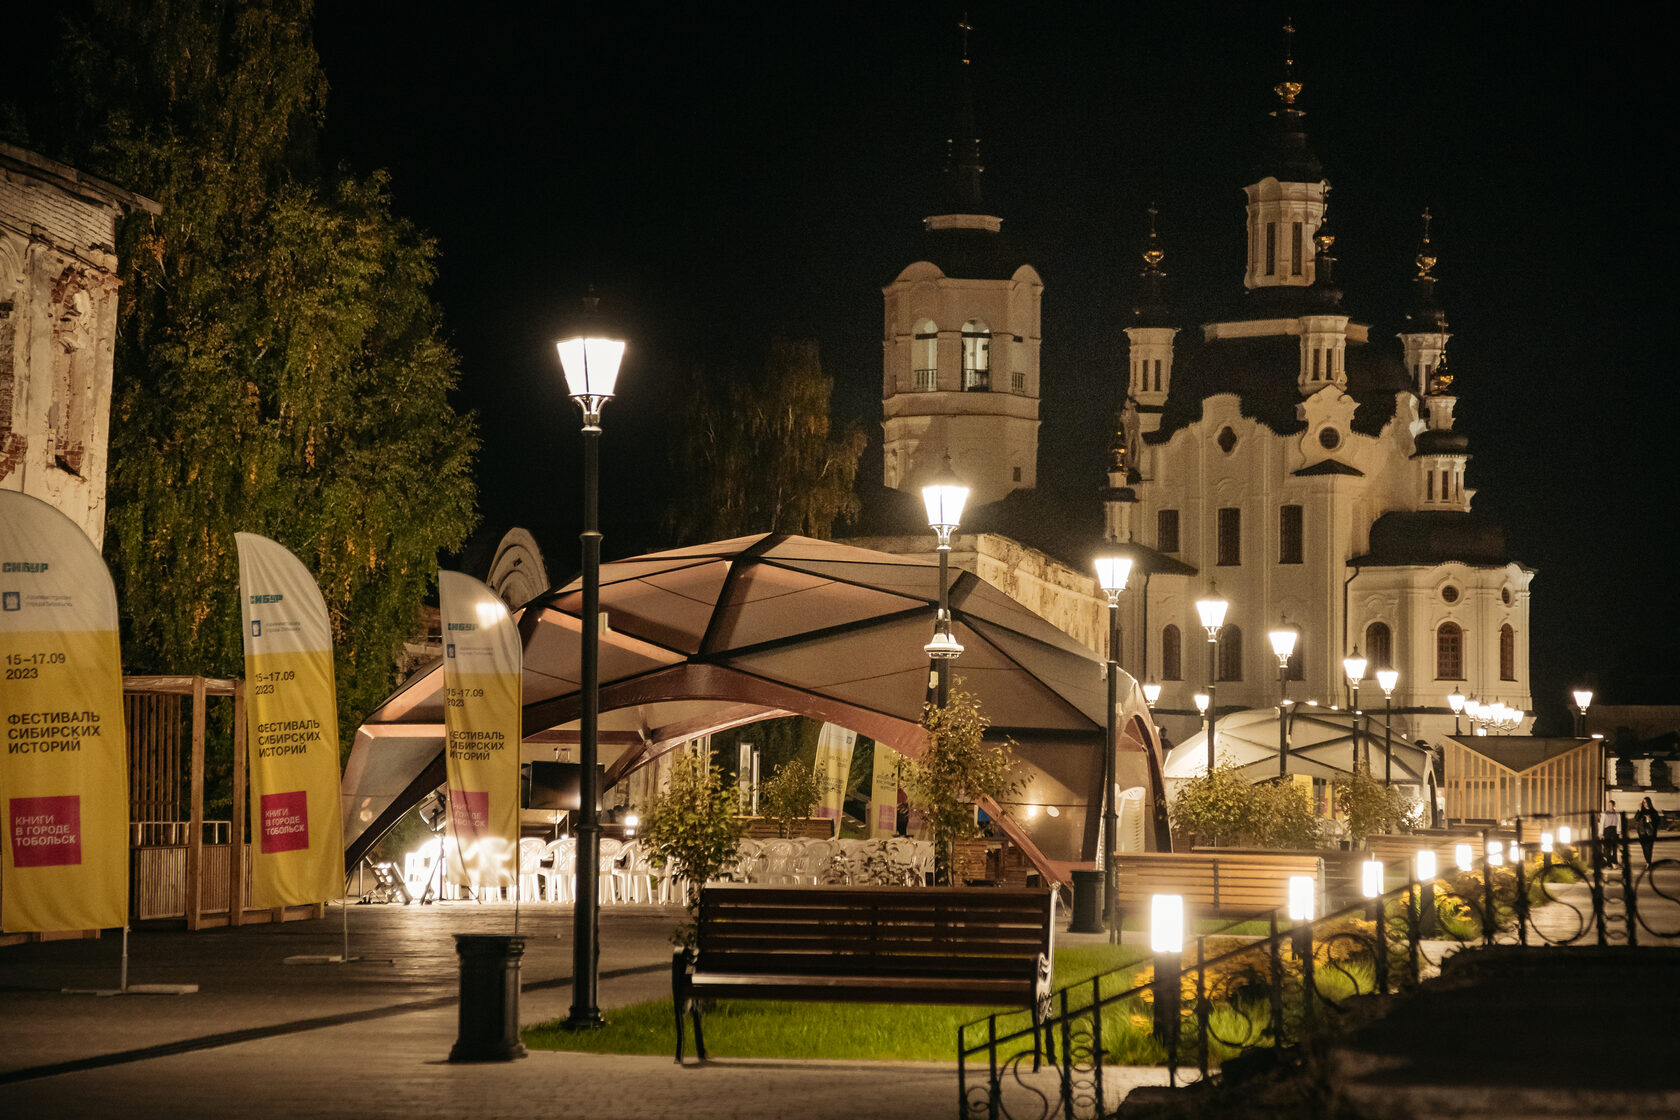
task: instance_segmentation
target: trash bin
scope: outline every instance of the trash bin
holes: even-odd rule
[[[1103,870],[1073,870],[1072,874],[1073,884],[1073,916],[1068,933],[1101,933],[1105,930],[1102,921],[1102,906],[1105,881]]]
[[[455,934],[460,962],[460,989],[458,1037],[448,1057],[451,1062],[505,1061],[525,1057],[527,1052],[519,1037],[520,964],[524,948],[523,937],[474,934]]]

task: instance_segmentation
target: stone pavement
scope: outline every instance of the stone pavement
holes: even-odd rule
[[[339,952],[341,917],[335,910],[326,920],[200,932],[135,932],[130,941],[130,983],[198,983],[198,995],[101,997],[61,994],[61,987],[115,987],[121,938],[44,943],[0,949],[0,1013],[10,1043],[0,1054],[0,1116],[275,1117],[680,1117],[684,1120],[743,1117],[930,1118],[956,1115],[959,1095],[954,1064],[723,1059],[679,1068],[669,1058],[541,1052],[515,1062],[455,1066],[444,1061],[455,1038],[458,971],[451,933],[511,933],[512,906],[447,903],[430,906],[351,906],[351,952],[365,959],[348,965],[283,965],[285,956]],[[605,1009],[669,995],[670,931],[681,910],[626,905],[602,909],[600,1004]],[[564,1015],[571,1003],[571,907],[539,906],[523,908],[520,933],[526,937],[521,1018],[526,1024]],[[1165,1072],[1143,1068],[1115,1088],[1160,1081]]]

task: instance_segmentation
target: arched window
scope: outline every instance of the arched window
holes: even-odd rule
[[[991,337],[988,325],[984,321],[973,319],[963,323],[962,336],[963,390],[989,390],[990,341]]]
[[[1217,678],[1221,681],[1241,681],[1243,677],[1243,651],[1242,634],[1240,627],[1228,623],[1220,629],[1217,642]]]
[[[1445,622],[1438,628],[1436,645],[1437,679],[1444,680],[1463,680],[1464,652],[1463,631],[1457,623]]]
[[[1509,623],[1502,625],[1500,632],[1500,680],[1512,681],[1516,680],[1515,665],[1515,645],[1514,630]]]
[[[1385,623],[1374,622],[1367,627],[1365,634],[1365,651],[1368,661],[1368,674],[1374,674],[1375,670],[1393,668],[1391,630]]]
[[[914,390],[920,392],[936,391],[938,385],[937,358],[938,342],[936,325],[932,320],[924,319],[915,324],[915,334],[912,350],[912,373]]]
[[[1175,681],[1182,679],[1182,660],[1181,635],[1178,626],[1169,624],[1163,628],[1161,636],[1162,679]]]

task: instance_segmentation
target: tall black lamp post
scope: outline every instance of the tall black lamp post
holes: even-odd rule
[[[602,1025],[597,999],[599,852],[600,848],[598,750],[599,683],[598,663],[600,559],[601,535],[598,528],[598,496],[600,413],[606,401],[611,399],[626,343],[610,337],[596,315],[596,298],[586,300],[589,314],[576,333],[556,343],[570,394],[582,411],[584,446],[584,527],[580,536],[583,560],[581,637],[580,804],[577,828],[577,879],[574,940],[573,999],[566,1025],[570,1029],[588,1029]]]
[[[1200,622],[1208,634],[1208,674],[1207,735],[1208,773],[1212,774],[1216,766],[1215,737],[1217,719],[1216,696],[1216,686],[1218,674],[1217,653],[1218,634],[1223,625],[1229,604],[1210,587],[1209,594],[1195,603]]]
[[[1360,718],[1359,701],[1359,688],[1368,664],[1367,659],[1360,654],[1357,645],[1351,654],[1343,659],[1343,667],[1350,691],[1349,709],[1351,718],[1353,761],[1356,769],[1359,761],[1360,751],[1359,722]],[[1369,761],[1367,756],[1367,773]]]
[[[1392,694],[1398,682],[1398,672],[1390,667],[1377,670],[1376,677],[1385,697],[1385,773],[1384,782],[1385,786],[1391,785],[1392,771]]]
[[[940,472],[922,490],[929,525],[935,531],[938,542],[939,570],[939,604],[934,636],[923,649],[934,664],[936,705],[942,709],[948,700],[949,686],[949,663],[964,651],[954,636],[949,605],[948,571],[951,534],[958,526],[970,490],[954,472],[947,452]]]
[[[1117,857],[1118,853],[1116,788],[1118,760],[1118,684],[1121,638],[1119,614],[1119,595],[1125,590],[1133,563],[1132,557],[1114,553],[1097,556],[1095,563],[1099,583],[1107,596],[1109,628],[1108,638],[1106,747],[1104,769],[1104,807],[1103,814],[1105,886],[1104,907],[1106,922],[1113,938],[1118,939],[1117,912]]]
[[[1288,741],[1286,711],[1288,706],[1287,691],[1287,668],[1299,635],[1295,629],[1286,626],[1270,631],[1268,635],[1274,653],[1278,660],[1279,701],[1279,732],[1278,755],[1280,780],[1288,777]]]

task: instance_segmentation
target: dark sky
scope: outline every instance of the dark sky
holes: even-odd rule
[[[439,295],[463,369],[461,403],[478,411],[485,443],[479,481],[487,536],[524,523],[545,543],[556,579],[571,575],[579,517],[579,425],[562,389],[551,340],[591,280],[629,331],[631,352],[605,420],[603,518],[608,557],[658,548],[675,380],[687,364],[751,353],[772,335],[816,337],[837,384],[836,412],[870,429],[865,475],[879,479],[880,288],[910,261],[950,127],[959,4],[553,5],[368,4],[322,3],[316,38],[331,87],[324,152],[358,170],[390,169],[398,208],[440,241]],[[1548,730],[1565,731],[1564,688],[1594,673],[1604,702],[1676,701],[1676,602],[1670,337],[1675,222],[1662,163],[1675,131],[1670,64],[1654,60],[1656,32],[1608,15],[1534,5],[1352,5],[1293,5],[1309,135],[1334,187],[1339,279],[1352,314],[1386,341],[1399,329],[1421,209],[1434,209],[1441,297],[1452,321],[1459,427],[1470,435],[1476,508],[1507,524],[1516,557],[1533,568],[1534,698]],[[1269,4],[978,4],[969,5],[987,193],[1045,280],[1040,486],[1088,489],[1099,485],[1146,205],[1156,201],[1184,322],[1199,324],[1239,290],[1248,160],[1282,68],[1284,8]]]

